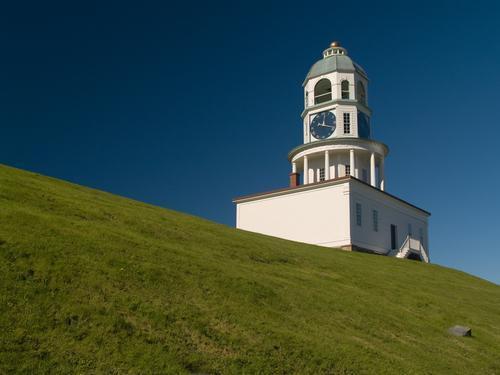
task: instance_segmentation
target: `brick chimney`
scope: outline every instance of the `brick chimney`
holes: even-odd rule
[[[289,174],[290,182],[290,187],[295,187],[299,186],[299,173],[291,173]]]

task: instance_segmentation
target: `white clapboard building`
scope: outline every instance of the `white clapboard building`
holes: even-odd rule
[[[312,66],[304,82],[303,143],[291,150],[288,157],[291,164],[290,187],[282,189],[235,198],[237,228],[282,238],[311,244],[420,260],[429,262],[428,231],[428,220],[430,213],[386,192],[386,181],[384,162],[389,150],[385,144],[372,139],[370,119],[372,113],[368,103],[368,78],[366,72],[347,55],[347,51],[335,41],[323,53],[323,58]]]

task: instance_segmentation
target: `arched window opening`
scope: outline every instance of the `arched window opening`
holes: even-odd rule
[[[316,83],[314,90],[314,104],[318,104],[329,101],[332,99],[332,93],[331,82],[327,79],[322,79]]]
[[[341,98],[344,99],[349,99],[349,83],[347,80],[343,80],[341,83]]]
[[[357,86],[357,98],[359,103],[366,105],[366,93],[365,88],[362,82],[360,81],[358,81]]]

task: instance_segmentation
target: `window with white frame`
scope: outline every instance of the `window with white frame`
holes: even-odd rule
[[[345,173],[346,177],[348,175],[350,175],[350,165],[345,165]]]
[[[344,113],[343,116],[344,134],[350,134],[351,124],[350,113]]]
[[[376,232],[378,232],[378,212],[377,210],[373,210],[372,212],[373,220],[373,230]]]
[[[356,223],[359,227],[360,226],[362,225],[362,207],[360,203],[356,203]]]
[[[325,168],[320,168],[319,171],[319,181],[325,181]]]

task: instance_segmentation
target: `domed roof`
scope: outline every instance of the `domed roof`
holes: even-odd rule
[[[338,44],[338,42],[333,42],[330,47],[323,52],[323,58],[315,63],[310,69],[306,77],[306,81],[311,78],[319,76],[336,71],[349,72],[357,72],[367,78],[366,72],[347,55],[347,51]]]

